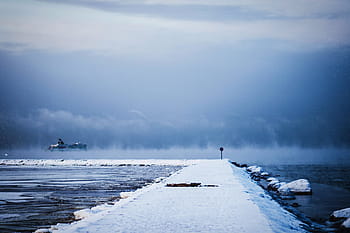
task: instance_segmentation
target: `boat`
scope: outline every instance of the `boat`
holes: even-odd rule
[[[53,144],[48,147],[48,150],[53,151],[61,151],[78,150],[87,150],[87,144],[79,143],[81,142],[76,142],[72,144],[66,144],[60,139],[59,139],[57,144]]]

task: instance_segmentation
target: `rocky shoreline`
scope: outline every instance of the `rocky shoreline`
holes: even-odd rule
[[[234,165],[244,169],[256,183],[269,193],[270,196],[275,200],[284,208],[298,217],[302,221],[308,225],[308,231],[313,232],[350,232],[350,208],[335,211],[329,216],[327,221],[323,222],[315,222],[299,210],[296,208],[301,205],[296,200],[296,196],[308,195],[312,195],[313,191],[310,182],[306,179],[298,179],[287,183],[278,179],[278,175],[272,176],[268,171],[264,171],[263,168],[255,165],[250,166],[246,164],[241,164],[237,162],[229,161]]]

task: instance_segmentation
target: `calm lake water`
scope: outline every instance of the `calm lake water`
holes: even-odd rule
[[[58,167],[46,167],[4,166],[0,166],[0,232],[32,232],[39,228],[44,228],[57,223],[71,222],[74,218],[73,213],[78,210],[92,207],[104,203],[112,203],[118,199],[120,192],[134,191],[152,182],[159,177],[165,177],[180,169],[180,166],[129,166],[107,167],[66,167],[62,166]]]
[[[326,224],[326,222],[333,211],[350,207],[350,165],[337,165],[267,165],[263,166],[264,170],[269,172],[273,176],[277,178],[281,181],[289,182],[298,179],[304,178],[310,181],[313,191],[312,195],[306,195],[296,196],[296,200],[284,201],[288,204],[297,203],[301,206],[295,208],[299,211],[304,214],[313,221],[322,224]]]
[[[70,166],[0,166],[0,232],[31,232],[38,228],[48,227],[59,222],[69,222],[73,220],[73,212],[78,210],[92,207],[104,203],[112,203],[118,200],[120,192],[131,191],[153,182],[157,177],[165,177],[180,169],[180,166],[153,166],[88,167]],[[345,164],[322,164],[292,165],[270,164],[262,165],[263,169],[280,180],[287,182],[302,178],[308,179],[311,183],[313,194],[308,196],[296,196],[296,200],[286,201],[286,205],[296,202],[301,206],[294,208],[316,223],[325,224],[332,212],[344,208],[350,207],[350,166]]]

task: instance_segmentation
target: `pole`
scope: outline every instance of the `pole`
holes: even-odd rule
[[[221,148],[219,149],[221,153],[221,161],[222,159],[222,153],[224,149],[223,147],[219,147]]]

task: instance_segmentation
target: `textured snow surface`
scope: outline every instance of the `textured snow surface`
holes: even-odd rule
[[[347,219],[347,220],[342,223],[342,226],[346,228],[350,228],[350,218]]]
[[[51,233],[52,231],[48,229],[38,229],[33,233]]]
[[[332,215],[333,217],[338,218],[350,218],[350,208],[347,208],[339,210],[333,212]]]
[[[77,211],[74,212],[75,219],[79,220],[82,219],[86,218],[90,216],[98,213],[112,207],[113,206],[106,204],[102,204],[104,205],[100,205],[90,208],[92,209],[84,209]]]
[[[304,179],[300,179],[293,181],[289,183],[281,185],[278,189],[279,192],[285,192],[289,190],[295,193],[307,193],[312,191],[311,186],[308,180]]]
[[[113,206],[99,209],[100,211],[95,213],[89,212],[83,220],[69,224],[62,224],[52,227],[53,232],[180,232],[262,232],[305,232],[301,227],[302,223],[271,199],[259,186],[252,182],[246,173],[242,169],[233,167],[225,160],[197,161],[195,165],[188,166],[166,179],[136,191],[130,197],[121,200]],[[218,185],[218,187],[166,187],[166,183],[191,183],[198,182],[204,185]]]
[[[252,166],[247,167],[247,171],[254,173],[261,173],[263,171],[262,168],[254,165]]]

